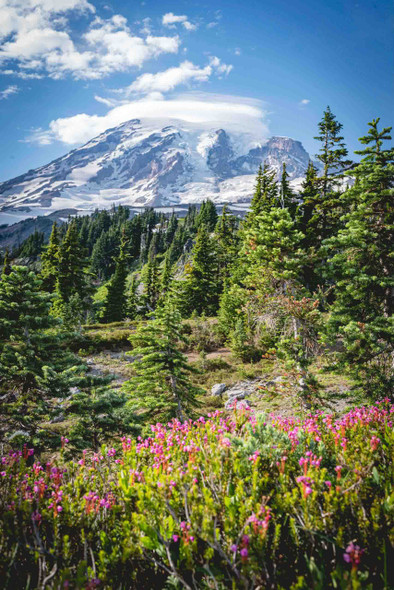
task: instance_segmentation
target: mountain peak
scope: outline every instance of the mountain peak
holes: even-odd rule
[[[167,121],[145,122],[138,119],[131,119],[116,127],[108,129],[78,148],[44,166],[0,184],[0,224],[6,211],[8,221],[13,215],[16,220],[68,208],[83,212],[92,211],[96,208],[107,208],[114,204],[134,206],[173,206],[177,204],[196,203],[208,198],[214,201],[236,203],[250,200],[253,190],[254,180],[259,164],[265,161],[279,173],[282,163],[286,162],[290,177],[294,179],[304,175],[310,158],[300,142],[288,137],[275,136],[257,143],[246,133],[233,133],[221,128],[203,129]]]

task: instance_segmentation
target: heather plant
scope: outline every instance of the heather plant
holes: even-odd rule
[[[65,461],[68,440],[64,438],[58,459],[41,464],[27,446],[20,452],[10,452],[3,457],[0,478],[0,577],[3,588],[188,588],[314,588],[373,589],[393,587],[393,576],[389,569],[394,547],[393,430],[394,407],[388,401],[370,407],[356,408],[340,418],[318,412],[304,419],[255,417],[249,411],[217,412],[205,419],[152,425],[149,437],[123,438],[119,446],[103,446],[96,452],[84,452],[79,459]]]

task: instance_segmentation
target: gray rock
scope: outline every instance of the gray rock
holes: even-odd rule
[[[245,400],[239,400],[231,398],[227,401],[225,405],[225,409],[230,409],[236,404],[237,409],[249,409],[250,407],[249,403]]]
[[[65,418],[63,414],[59,414],[59,415],[53,418],[50,422],[52,424],[60,423],[65,421]]]
[[[212,386],[211,393],[213,396],[221,396],[224,391],[226,390],[227,386],[225,383],[218,383]]]

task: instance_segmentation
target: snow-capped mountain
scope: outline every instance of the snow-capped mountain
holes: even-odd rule
[[[44,166],[0,184],[0,223],[8,223],[37,215],[43,215],[64,209],[88,213],[96,208],[109,208],[113,203],[138,207],[152,206],[159,207],[198,202],[208,198],[218,203],[237,203],[250,201],[258,165],[265,161],[278,172],[285,161],[291,179],[298,179],[304,175],[310,157],[301,143],[286,137],[275,137],[259,142],[248,134],[228,132],[223,129],[200,130],[189,124],[176,123],[167,125],[142,122],[135,119],[108,130],[82,146]]]

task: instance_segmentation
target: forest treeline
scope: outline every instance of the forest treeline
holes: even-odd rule
[[[71,219],[60,225],[54,223],[48,245],[37,231],[12,253],[5,252],[0,285],[0,438],[16,444],[32,441],[39,449],[57,437],[46,424],[64,411],[74,420],[72,431],[76,447],[96,446],[108,436],[140,430],[145,423],[177,417],[182,420],[198,413],[199,392],[190,379],[192,368],[178,347],[184,336],[181,318],[217,317],[220,332],[236,357],[252,362],[263,357],[280,359],[300,396],[310,405],[320,385],[308,369],[316,355],[326,355],[332,368],[351,376],[355,387],[373,400],[392,395],[394,383],[394,150],[389,146],[391,128],[379,128],[379,119],[371,121],[366,135],[360,138],[359,162],[352,162],[342,136],[342,126],[328,107],[318,127],[318,165],[310,162],[299,194],[293,192],[284,163],[280,178],[264,163],[258,170],[252,204],[244,220],[232,215],[225,205],[219,215],[212,201],[204,201],[199,209],[192,205],[183,219],[149,209],[131,218],[127,207],[118,207]],[[119,391],[88,373],[83,360],[75,352],[75,345],[86,324],[122,322],[132,321],[133,376]],[[29,261],[22,267],[16,263],[23,258]]]

